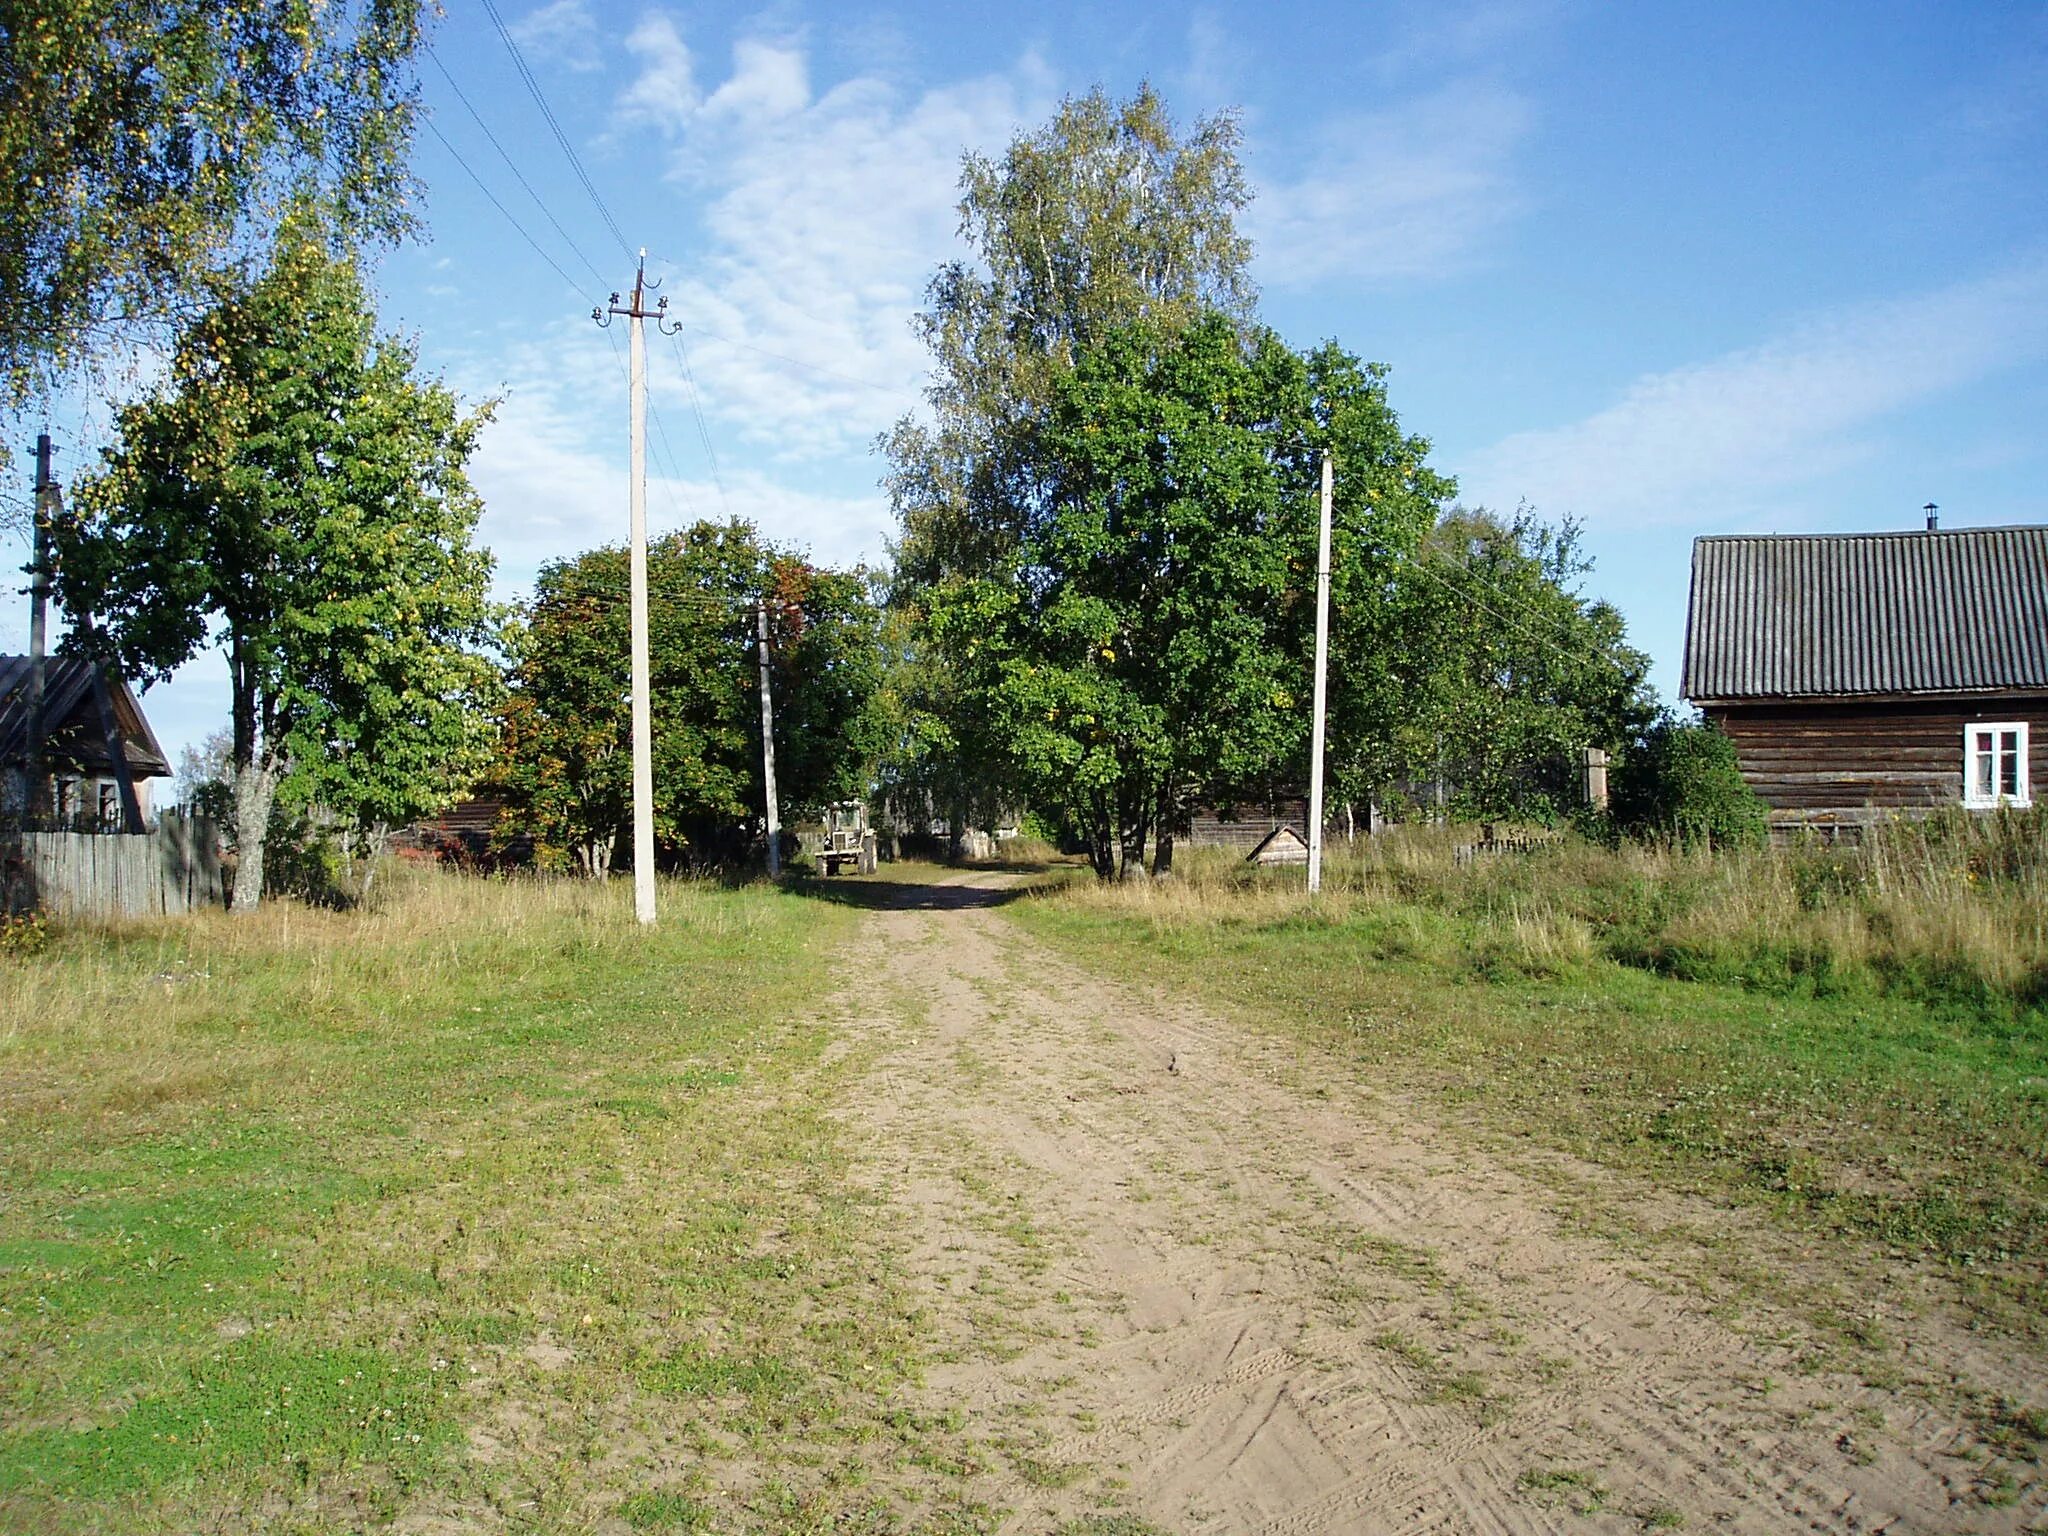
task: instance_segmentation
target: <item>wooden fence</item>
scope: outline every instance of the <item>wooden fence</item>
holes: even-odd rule
[[[0,835],[0,906],[12,912],[39,909],[60,916],[104,917],[179,914],[224,903],[217,828],[209,819],[165,812],[154,831],[137,834],[26,831]]]

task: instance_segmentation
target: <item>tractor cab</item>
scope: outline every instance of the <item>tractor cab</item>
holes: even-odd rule
[[[868,808],[864,801],[848,801],[827,806],[824,816],[824,827],[817,862],[820,873],[828,877],[846,868],[865,875],[875,873],[878,860],[876,835],[869,825]]]

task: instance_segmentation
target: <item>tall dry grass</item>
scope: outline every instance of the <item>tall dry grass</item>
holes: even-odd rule
[[[44,954],[0,962],[0,1063],[36,1058],[45,1046],[68,1052],[84,1048],[162,1059],[168,1068],[180,1055],[182,1030],[235,1024],[221,1018],[223,996],[243,1019],[313,1024],[325,1017],[359,1013],[363,999],[423,997],[486,975],[517,976],[570,951],[597,961],[638,941],[629,883],[556,878],[480,878],[401,866],[379,881],[367,907],[341,912],[279,899],[246,916],[213,910],[171,919],[58,924]],[[720,887],[688,881],[663,881],[660,896],[663,925],[715,939],[739,938],[772,916],[761,904],[738,900]],[[266,1051],[280,1049],[275,1033],[265,1033]]]
[[[1787,846],[1737,851],[1705,851],[1568,837],[1534,851],[1460,860],[1456,851],[1476,834],[1456,827],[1404,827],[1330,851],[1317,912],[1306,912],[1301,869],[1260,869],[1221,849],[1184,852],[1170,880],[1069,884],[1058,899],[1142,917],[1156,923],[1335,921],[1371,916],[1378,940],[1417,958],[1555,974],[1603,959],[1690,978],[1821,994],[1868,990],[1999,1009],[2048,1007],[2048,808],[1981,815],[1954,814],[1882,824],[1859,847]]]

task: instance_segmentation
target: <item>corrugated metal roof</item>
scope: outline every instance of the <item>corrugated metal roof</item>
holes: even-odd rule
[[[87,726],[77,726],[81,710],[91,711],[93,663],[75,656],[47,657],[44,687],[46,728],[54,744],[91,765],[105,766],[108,760],[94,711]],[[0,655],[0,765],[24,761],[28,754],[30,657],[21,655]],[[169,776],[172,769],[126,681],[109,674],[116,719],[121,720],[130,772],[150,777]]]
[[[2048,690],[2048,527],[2009,527],[1854,535],[1756,535],[1700,537],[1694,544],[1690,608],[1681,691],[1692,700],[1886,694],[1936,694],[2004,690]]]

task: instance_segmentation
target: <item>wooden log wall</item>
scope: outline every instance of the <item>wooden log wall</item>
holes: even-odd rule
[[[8,910],[40,909],[58,916],[103,918],[176,915],[223,903],[223,883],[216,828],[208,819],[165,813],[154,831],[138,834],[23,832],[9,836],[4,853],[4,904]]]
[[[1276,801],[1270,805],[1198,806],[1191,813],[1184,845],[1195,847],[1228,847],[1249,851],[1279,826],[1291,826],[1307,842],[1307,801],[1297,798]]]
[[[1733,740],[1744,776],[1771,810],[1774,824],[1856,823],[1962,802],[1965,726],[1971,722],[2029,722],[2030,782],[2035,799],[2048,794],[2048,695],[1887,702],[1810,702],[1708,707],[1703,712]]]

